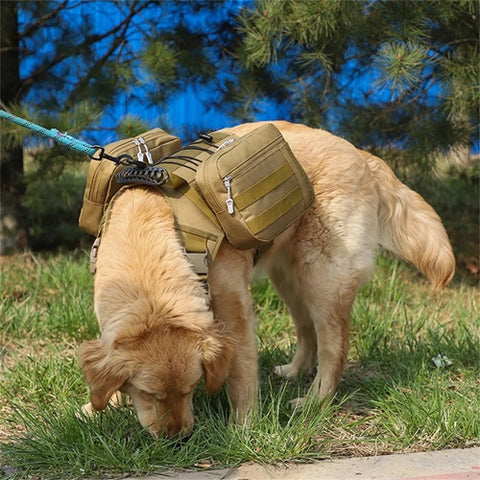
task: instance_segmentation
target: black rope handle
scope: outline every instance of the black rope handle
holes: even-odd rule
[[[166,169],[156,166],[145,166],[142,163],[142,166],[130,166],[124,169],[115,175],[116,182],[122,185],[131,184],[142,184],[154,186],[159,186],[165,184],[168,180],[169,176]]]

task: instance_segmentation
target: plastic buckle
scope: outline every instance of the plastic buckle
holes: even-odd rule
[[[185,252],[186,257],[192,266],[195,272],[198,276],[207,278],[208,274],[207,253],[205,252]]]

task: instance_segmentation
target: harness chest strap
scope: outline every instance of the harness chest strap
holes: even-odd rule
[[[206,147],[204,142],[195,142],[179,152],[163,159],[160,165],[168,171],[168,182],[162,186],[156,187],[168,202],[175,219],[175,227],[184,246],[186,256],[197,274],[201,279],[206,280],[208,276],[208,267],[213,263],[225,235],[223,230],[215,215],[196,188],[195,176],[196,168],[192,170],[190,153],[194,154],[197,162],[201,162],[207,159],[213,152],[208,149],[215,149],[223,142],[234,136],[224,132],[213,132]],[[116,192],[109,202],[98,228],[98,235],[92,247],[90,255],[90,270],[93,274],[96,269],[96,260],[101,236],[109,217],[112,204],[117,196],[126,188],[134,187],[136,185],[126,185]]]
[[[225,235],[220,225],[213,214],[206,205],[201,207],[202,199],[198,193],[187,185],[177,189],[165,185],[157,188],[162,193],[169,204],[175,219],[175,228],[184,247],[187,258],[194,268],[195,272],[201,279],[206,280],[208,275],[208,268],[214,261]],[[96,262],[102,234],[107,227],[112,205],[117,197],[127,188],[132,188],[136,186],[132,185],[123,187],[113,196],[102,218],[98,231],[98,235],[93,244],[90,253],[90,273],[96,273]]]

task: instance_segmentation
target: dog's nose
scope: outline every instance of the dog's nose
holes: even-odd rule
[[[169,438],[183,441],[188,439],[191,435],[193,425],[185,425],[174,422],[168,422],[164,430],[164,435]]]

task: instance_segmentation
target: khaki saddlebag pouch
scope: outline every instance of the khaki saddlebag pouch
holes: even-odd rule
[[[126,164],[120,164],[100,156],[99,160],[94,159],[90,160],[82,207],[79,219],[79,226],[85,231],[95,236],[98,234],[100,222],[111,199],[121,186],[114,176],[126,168]],[[157,161],[181,148],[181,142],[179,138],[171,135],[159,128],[155,128],[137,136],[112,143],[104,147],[104,153],[112,157],[118,157],[122,155],[127,155],[138,161],[143,162],[147,165]]]
[[[231,139],[221,145],[207,160],[199,164],[195,179],[197,186],[205,200],[215,214],[222,227],[229,242],[238,249],[255,248],[269,243],[305,212],[313,203],[313,189],[309,179],[279,131],[273,124],[266,124],[244,136]]]

